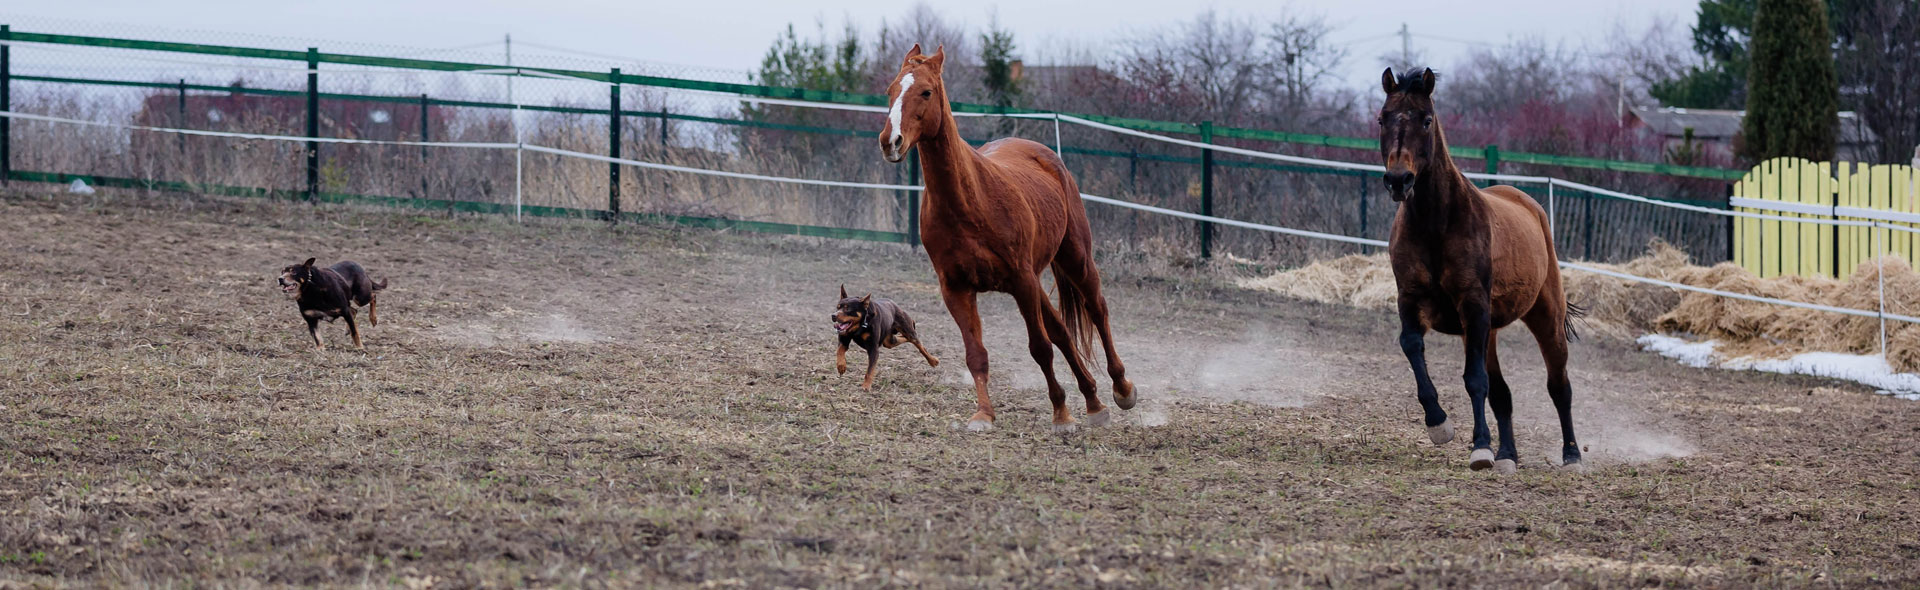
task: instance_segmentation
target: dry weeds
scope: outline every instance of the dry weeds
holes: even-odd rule
[[[1133,587],[1416,586],[1532,587],[1910,585],[1920,582],[1915,432],[1920,406],[1848,389],[1807,397],[1814,379],[1690,371],[1623,347],[1588,342],[1573,351],[1580,426],[1595,469],[1583,474],[1534,467],[1503,479],[1465,471],[1463,448],[1426,445],[1389,317],[1238,290],[1206,275],[1124,261],[1106,266],[1122,351],[1155,414],[1065,439],[1051,435],[1013,308],[1005,297],[983,297],[1002,427],[984,435],[951,430],[972,408],[965,384],[892,351],[872,394],[833,372],[826,314],[839,282],[887,295],[913,310],[934,353],[958,361],[957,342],[922,256],[901,247],[558,221],[532,222],[172,196],[145,200],[106,192],[88,199],[16,195],[0,199],[0,567],[0,585],[93,586]],[[355,259],[392,282],[366,350],[308,350],[299,320],[270,284],[274,268],[308,256]],[[1536,361],[1508,356],[1525,465],[1543,467],[1557,437]],[[1218,358],[1238,359],[1238,379],[1211,385],[1191,372]],[[1435,375],[1457,374],[1457,345],[1434,341]],[[1457,386],[1442,398],[1462,412]]]

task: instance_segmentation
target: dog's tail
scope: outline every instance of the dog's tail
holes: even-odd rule
[[[1059,264],[1055,263],[1052,268],[1059,299],[1059,307],[1068,337],[1075,347],[1075,352],[1084,366],[1091,371],[1094,367],[1093,345],[1097,330],[1088,309],[1087,295],[1074,281],[1067,279]]]
[[[386,280],[382,280],[375,282],[371,282],[371,289],[374,291],[378,291],[383,290],[387,288],[388,284]]]

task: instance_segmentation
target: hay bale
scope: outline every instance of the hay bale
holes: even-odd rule
[[[1391,307],[1398,294],[1394,289],[1390,264],[1385,254],[1369,255],[1350,255],[1328,261],[1319,261],[1303,267],[1277,273],[1268,277],[1240,281],[1241,287],[1268,291],[1300,299],[1366,308],[1378,308],[1382,281],[1388,294],[1387,307]]]
[[[1563,272],[1563,286],[1571,302],[1587,307],[1590,315],[1577,326],[1584,333],[1600,337],[1630,339],[1650,331],[1689,333],[1721,341],[1721,353],[1759,358],[1783,357],[1807,351],[1871,353],[1878,351],[1880,320],[1688,292],[1579,271]],[[1686,253],[1658,239],[1649,242],[1645,255],[1621,264],[1592,266],[1634,275],[1737,293],[1865,310],[1875,309],[1881,292],[1881,271],[1884,267],[1888,312],[1920,316],[1920,276],[1903,260],[1892,256],[1860,266],[1845,283],[1826,278],[1787,276],[1763,280],[1731,262],[1708,267],[1694,266]],[[1240,281],[1243,287],[1270,291],[1291,297],[1368,309],[1393,310],[1398,295],[1387,254],[1352,255],[1316,263],[1263,278]],[[1888,362],[1898,371],[1920,371],[1920,325],[1894,321],[1887,324]]]

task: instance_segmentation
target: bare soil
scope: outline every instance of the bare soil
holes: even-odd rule
[[[1553,468],[1559,439],[1537,354],[1522,330],[1501,337],[1515,401],[1524,469],[1509,477],[1467,471],[1465,439],[1440,449],[1427,443],[1390,316],[1236,288],[1230,275],[1114,259],[1103,262],[1122,355],[1147,401],[1111,426],[1064,437],[1050,433],[1046,399],[1009,297],[983,299],[1000,424],[988,434],[954,429],[972,410],[964,359],[923,254],[895,246],[554,220],[531,221],[183,196],[57,195],[17,192],[0,199],[0,587],[77,586],[997,587],[1896,586],[1920,585],[1920,405],[1810,378],[1692,370],[1610,339],[1578,343],[1572,360],[1578,425],[1590,469]],[[356,260],[390,283],[364,349],[311,350],[295,308],[272,285],[279,267],[311,257]],[[829,313],[840,284],[902,303],[943,365],[933,370],[906,349],[888,351],[873,393],[834,371]],[[1436,335],[1429,346],[1435,376],[1460,375],[1458,342]],[[1464,427],[1470,414],[1457,379],[1443,378],[1443,401]],[[323,326],[330,345],[347,342],[343,323]]]

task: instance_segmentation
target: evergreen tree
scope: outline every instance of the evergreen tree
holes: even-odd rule
[[[1749,76],[1747,113],[1742,125],[1741,156],[1755,162],[1778,157],[1799,157],[1818,161],[1831,160],[1834,154],[1838,119],[1838,83],[1833,54],[1833,36],[1829,27],[1827,6],[1820,0],[1759,0],[1756,5]]]

